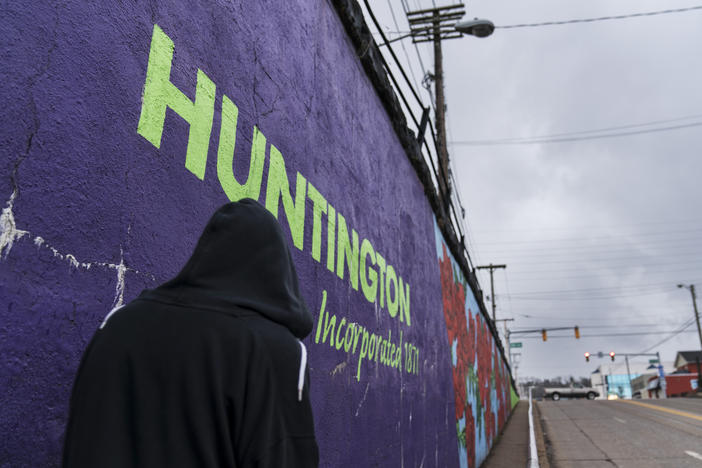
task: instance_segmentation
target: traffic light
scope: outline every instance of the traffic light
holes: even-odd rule
[[[580,339],[580,335],[579,328],[578,326],[575,326],[574,329],[575,338],[578,339]],[[589,357],[589,354],[588,355]]]
[[[584,354],[586,362],[589,362],[590,358],[590,354],[589,352],[585,352]]]
[[[544,342],[547,341],[547,332],[544,328],[542,331],[542,339]]]
[[[613,351],[612,350],[609,354],[609,355],[611,359],[611,361],[615,361],[615,352]]]

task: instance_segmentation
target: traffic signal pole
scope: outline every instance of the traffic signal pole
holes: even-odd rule
[[[510,331],[510,334],[523,334],[542,333],[542,337],[543,341],[547,341],[547,331],[570,330],[574,330],[576,339],[580,339],[579,329],[578,325],[573,327],[553,327],[543,328],[524,330]]]

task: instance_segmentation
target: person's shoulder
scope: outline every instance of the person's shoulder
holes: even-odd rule
[[[273,346],[288,347],[298,347],[298,340],[286,326],[261,316],[257,316],[249,319],[247,322],[251,332],[259,339],[268,343]]]

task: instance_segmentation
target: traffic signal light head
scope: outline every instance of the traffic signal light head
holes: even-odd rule
[[[578,326],[575,326],[574,329],[575,338],[578,339],[580,339],[580,335],[579,328]]]
[[[615,359],[615,352],[613,351],[612,350],[609,354],[609,355],[611,359],[611,361],[614,361]]]
[[[544,328],[542,331],[542,339],[544,342],[547,341],[547,332]]]
[[[589,352],[585,352],[584,355],[587,363],[588,361],[589,363],[590,358],[590,354]]]

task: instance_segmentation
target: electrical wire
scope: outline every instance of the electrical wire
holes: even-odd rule
[[[670,294],[670,291],[653,291],[649,292],[642,292],[635,294],[626,294],[602,296],[594,296],[596,295],[581,297],[544,296],[542,297],[528,297],[512,294],[512,299],[517,302],[522,301],[549,302],[560,301],[597,301],[614,299],[625,298],[641,297],[666,294]]]
[[[528,28],[547,26],[572,24],[581,23],[588,23],[613,20],[617,20],[641,17],[661,15],[665,14],[689,12],[695,10],[702,10],[702,5],[698,5],[685,8],[671,9],[647,12],[626,14],[622,15],[609,16],[581,19],[576,19],[557,21],[553,21],[537,23],[519,24],[500,26],[495,26],[496,28],[505,29]]]
[[[407,60],[407,63],[410,69],[410,73],[414,82],[414,84],[417,89],[420,89],[417,79],[404,43],[403,41],[400,41],[400,44],[403,50],[405,56]],[[395,25],[395,27],[399,29],[399,26],[393,9],[391,0],[388,0],[388,6],[390,10],[391,16]]]
[[[702,247],[697,239],[686,239],[687,243],[678,243],[671,245],[669,239],[662,243],[647,244],[643,245],[639,244],[628,245],[624,244],[609,244],[589,245],[563,246],[518,248],[518,247],[503,249],[486,248],[481,250],[488,253],[492,256],[507,256],[521,258],[536,258],[568,256],[576,252],[578,256],[587,255],[599,255],[632,254],[647,256],[660,254],[673,255],[677,252],[681,252],[686,255],[697,254]],[[665,246],[666,250],[662,251]]]
[[[513,293],[516,295],[532,295],[547,294],[568,293],[572,293],[604,291],[619,291],[625,289],[639,289],[662,288],[674,290],[677,289],[674,284],[667,282],[662,282],[660,283],[656,283],[636,285],[627,286],[609,287],[587,288],[564,290],[552,290],[532,291],[520,293]]]
[[[476,232],[483,234],[506,232],[510,233],[517,232],[532,232],[555,231],[581,231],[585,229],[589,230],[618,228],[631,227],[636,227],[652,225],[663,225],[667,226],[684,224],[682,225],[687,225],[691,224],[702,225],[702,218],[685,218],[687,219],[646,221],[636,223],[612,225],[573,225],[558,227],[513,228],[495,229],[481,229]]]
[[[518,283],[538,281],[567,280],[579,280],[597,278],[602,278],[603,274],[613,274],[613,269],[592,269],[590,274],[565,275],[562,273],[569,273],[577,270],[542,270],[536,271],[530,270],[516,271],[511,266],[513,275],[518,277],[510,281]],[[646,271],[646,277],[665,275],[673,273],[677,274],[690,271],[698,273],[702,272],[700,267],[696,266],[694,267],[667,269],[662,270],[658,269]],[[528,278],[519,279],[519,274],[528,275]],[[540,275],[534,276],[534,273],[543,273],[546,275]]]
[[[413,41],[413,46],[414,46],[422,73],[423,77],[427,76],[427,72],[417,43]],[[401,3],[406,18],[409,11],[409,4],[407,0],[402,0]],[[428,94],[431,108],[435,110],[434,97],[428,88],[426,90]],[[411,31],[407,31],[402,34],[408,34]]]
[[[527,137],[518,137],[497,139],[495,140],[509,142],[507,141],[521,142],[525,140],[548,139],[600,133],[609,132],[617,130],[629,129],[643,127],[647,127],[658,124],[669,123],[702,118],[702,113],[688,116],[669,119],[659,120],[641,123],[612,126],[598,129],[574,131],[570,132],[555,133],[546,135]]]
[[[629,234],[602,236],[574,237],[548,238],[544,238],[529,240],[505,241],[481,242],[482,245],[518,245],[544,243],[552,244],[555,242],[569,242],[580,243],[584,241],[615,240],[619,239],[626,240],[633,240],[639,238],[662,236],[680,235],[685,234],[702,233],[702,229],[697,228],[695,229],[659,232],[646,232],[633,235]],[[690,238],[699,238],[697,235]],[[670,240],[670,238],[664,240]]]
[[[686,322],[686,325],[683,325],[679,330],[674,332],[668,337],[647,348],[639,353],[640,354],[645,353],[651,350],[668,341],[681,333],[685,332],[687,328],[689,328],[695,321],[694,317]],[[690,330],[692,331],[687,332],[694,332],[694,330]]]
[[[501,140],[474,140],[450,141],[448,145],[461,146],[486,146],[509,145],[545,144],[556,143],[560,143],[582,141],[612,138],[630,136],[670,131],[701,126],[702,122],[691,122],[693,123],[684,124],[640,130],[584,136],[578,136],[558,138],[525,140],[521,141]]]
[[[586,338],[601,338],[610,337],[633,336],[659,335],[669,333],[675,333],[673,335],[660,342],[648,349],[643,351],[639,354],[647,352],[675,336],[681,333],[690,333],[697,332],[694,330],[681,330],[677,331],[662,331],[640,332],[620,333],[598,334],[580,334],[581,339]],[[573,335],[549,335],[547,339],[573,339]],[[526,335],[518,337],[520,340],[525,339],[541,339],[541,336],[533,335],[535,336]]]

